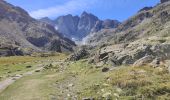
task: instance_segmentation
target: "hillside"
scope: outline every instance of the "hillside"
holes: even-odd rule
[[[73,50],[72,47],[75,46],[74,42],[71,42],[71,40],[64,38],[60,33],[55,30],[53,26],[38,21],[30,17],[28,13],[22,9],[18,7],[16,7],[2,0],[0,2],[0,44],[2,51],[2,55],[9,55],[5,53],[7,52],[5,51],[10,52],[17,51],[16,48],[24,49],[26,50],[31,49],[34,51],[51,50],[60,52],[65,51],[71,51]],[[54,49],[54,44],[57,47],[55,48]],[[15,53],[12,54],[15,55]]]
[[[151,7],[145,8],[141,10],[135,15],[125,21],[115,29],[104,29],[99,32],[97,32],[92,35],[86,39],[86,43],[90,46],[93,46],[97,49],[93,49],[89,52],[93,52],[90,57],[91,57],[90,63],[91,62],[98,64],[96,65],[102,66],[105,64],[112,66],[128,65],[141,66],[147,64],[154,65],[152,66],[157,66],[157,61],[159,65],[161,63],[168,67],[168,65],[166,65],[165,61],[170,59],[169,57],[170,41],[169,42],[170,37],[169,33],[170,21],[169,13],[170,9],[170,2],[166,2],[162,3],[155,6],[156,7]]]
[[[115,29],[103,30],[92,35],[95,35],[89,39],[87,43],[92,43],[94,44],[98,42],[103,42],[105,41],[114,43],[131,42],[142,38],[151,37],[168,37],[169,29],[169,11],[170,9],[169,4],[170,6],[169,2],[165,2],[157,5],[154,7],[146,7],[140,10],[138,13],[127,20],[125,21]],[[105,39],[100,38],[104,36]]]

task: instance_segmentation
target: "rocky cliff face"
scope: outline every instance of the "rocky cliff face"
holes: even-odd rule
[[[57,45],[66,49],[69,48],[70,50],[71,46],[76,45],[72,42],[67,42],[67,39],[63,38],[61,34],[54,29],[54,27],[48,24],[40,22],[30,17],[28,13],[22,9],[18,7],[16,7],[2,0],[0,2],[0,48],[3,49],[3,46],[6,45],[12,45],[12,47],[29,48],[30,48],[36,51],[47,50],[48,46],[54,46],[49,44],[54,41],[57,40],[61,42],[61,45]],[[56,51],[58,51],[57,49]],[[61,49],[60,51],[62,51]]]
[[[92,14],[85,12],[83,12],[80,17],[78,16],[74,16],[70,15],[62,16],[58,17],[57,19],[52,22],[56,24],[54,25],[58,31],[64,34],[64,36],[74,40],[81,40],[85,37],[91,33],[96,32],[102,29],[107,28],[107,29],[110,28],[116,28],[120,23],[119,21],[115,20],[105,20],[103,21],[99,19],[95,16]],[[47,21],[45,22],[49,23],[49,21]],[[42,21],[44,21],[43,19],[45,18],[43,18]]]

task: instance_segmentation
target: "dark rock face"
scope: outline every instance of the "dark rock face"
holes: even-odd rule
[[[22,9],[18,7],[12,5],[2,0],[0,2],[0,45],[9,45],[7,44],[15,45],[21,48],[30,48],[36,51],[40,51],[43,49],[48,50],[47,47],[52,41],[57,40],[63,41],[62,43],[61,41],[60,47],[64,48],[66,49],[71,47],[69,46],[68,48],[68,44],[72,45],[70,46],[75,46],[75,44],[69,40],[63,37],[60,33],[56,31],[54,27],[50,25],[36,20],[30,17],[28,13]],[[57,49],[56,51],[58,51]],[[68,43],[69,42],[71,43]],[[15,44],[16,43],[18,44]]]
[[[23,56],[24,54],[20,48],[17,47],[13,48],[15,47],[8,48],[10,47],[3,47],[5,48],[0,48],[0,56]]]
[[[46,46],[44,45],[49,42],[49,39],[46,37],[35,38],[33,37],[28,37],[27,40],[34,45],[38,47]]]
[[[81,36],[79,37],[82,38],[86,36],[87,34],[91,32],[91,30],[99,19],[95,16],[91,14],[89,14],[85,12],[84,11],[80,18],[80,20],[78,26],[78,30],[77,34],[78,32]]]
[[[147,11],[152,9],[154,7],[145,7],[143,8],[138,12],[144,11]]]
[[[59,32],[63,33],[65,37],[68,37],[76,35],[77,31],[77,28],[79,20],[80,20],[78,16],[66,15],[67,16],[62,16],[58,18],[54,21],[55,25],[54,25]]]
[[[161,4],[162,3],[169,1],[170,1],[170,0],[161,0]]]
[[[104,28],[108,29],[109,28],[116,28],[120,23],[119,21],[115,20],[105,20],[103,21],[99,19],[95,16],[92,14],[85,12],[83,12],[80,17],[78,16],[73,16],[69,14],[70,15],[62,16],[58,17],[57,19],[53,21],[52,25],[54,25],[57,30],[61,33],[63,33],[64,36],[69,38],[73,40],[81,40],[88,35],[93,32],[96,32]],[[45,18],[42,19],[43,22],[51,23],[51,21],[49,22],[49,19]]]

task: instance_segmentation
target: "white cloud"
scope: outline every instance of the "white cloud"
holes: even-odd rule
[[[96,1],[99,1],[97,0],[69,0],[69,1],[62,5],[56,5],[58,6],[42,9],[41,9],[34,11],[30,12],[30,15],[35,18],[50,17],[54,17],[66,14],[73,13],[77,11],[84,11],[82,10],[87,9],[94,5]]]

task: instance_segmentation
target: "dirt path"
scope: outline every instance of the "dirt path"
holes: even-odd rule
[[[44,65],[40,64],[36,66],[38,67],[38,68],[31,71],[25,73],[21,75],[21,74],[13,76],[14,77],[9,77],[9,78],[0,82],[0,93],[4,90],[10,85],[12,84],[19,79],[25,76],[32,75],[35,71],[40,70],[44,69],[43,68],[43,66]]]

